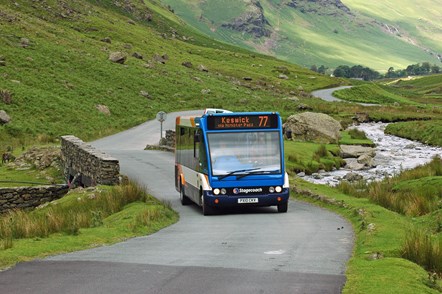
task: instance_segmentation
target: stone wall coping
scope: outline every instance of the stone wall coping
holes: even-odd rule
[[[61,136],[61,138],[68,142],[69,142],[79,147],[79,149],[83,150],[96,157],[105,161],[118,162],[118,159],[113,157],[112,156],[101,151],[96,149],[96,148],[91,145],[86,143],[80,139],[72,135],[64,135],[66,136]]]

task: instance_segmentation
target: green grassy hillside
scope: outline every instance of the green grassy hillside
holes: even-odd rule
[[[380,20],[384,23],[393,26],[398,29],[395,36],[400,37],[409,42],[413,42],[418,46],[425,48],[432,48],[436,52],[442,55],[442,23],[440,20],[442,17],[442,11],[440,8],[442,4],[442,0],[423,0],[419,1],[407,0],[372,1],[368,2],[363,0],[345,0],[342,2],[351,9],[356,10],[365,15]]]
[[[0,68],[0,110],[4,110],[12,118],[9,123],[0,125],[0,149],[5,149],[9,144],[16,145],[37,139],[43,142],[52,141],[62,134],[73,134],[85,140],[90,140],[122,130],[153,118],[159,110],[169,112],[174,110],[229,106],[235,110],[265,110],[286,109],[287,113],[297,108],[292,101],[279,99],[315,89],[340,84],[340,80],[321,76],[294,65],[232,47],[207,38],[196,33],[187,26],[182,26],[176,16],[155,2],[148,2],[146,6],[137,1],[76,1],[65,5],[54,0],[32,3],[26,1],[0,2],[0,60],[4,60]],[[113,52],[122,52],[126,58],[124,64],[110,62],[109,55]],[[108,114],[99,112],[98,105],[105,105],[110,110]],[[288,79],[278,79],[281,68],[287,73]],[[183,62],[190,62],[190,67],[183,66]],[[142,59],[133,57],[136,52]]]
[[[384,72],[391,66],[395,68],[405,68],[407,65],[425,61],[432,63],[439,63],[437,55],[442,52],[442,36],[440,23],[435,20],[440,19],[440,12],[432,7],[440,6],[440,0],[428,0],[423,3],[392,1],[370,2],[354,0],[342,1],[350,10],[338,6],[332,1],[287,1],[275,0],[247,1],[228,1],[236,4],[219,6],[219,1],[209,0],[205,1],[161,0],[173,8],[176,14],[183,18],[192,26],[217,39],[268,54],[307,67],[314,65],[325,65],[331,67],[343,64],[352,65],[361,64],[379,71]],[[256,21],[249,19],[250,14],[259,13],[259,7],[262,7],[262,15],[267,21],[268,25],[260,26],[270,31],[270,35],[257,35],[249,30],[257,27]],[[238,20],[249,23],[235,30],[229,29],[225,24],[238,23]]]

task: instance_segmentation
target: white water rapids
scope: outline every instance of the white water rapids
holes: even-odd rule
[[[352,172],[362,175],[365,180],[370,181],[380,180],[387,176],[392,176],[406,169],[411,169],[428,162],[437,155],[442,156],[442,148],[427,145],[417,142],[395,136],[384,134],[386,123],[364,123],[355,127],[358,129],[365,132],[368,138],[372,140],[376,145],[376,155],[374,158],[374,164],[376,167],[365,170],[357,170],[353,171],[345,168],[328,172],[322,172],[308,176],[303,176],[302,178],[313,183],[333,185],[338,184],[347,173]]]

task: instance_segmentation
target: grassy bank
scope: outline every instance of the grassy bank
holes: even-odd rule
[[[331,187],[311,184],[300,180],[294,180],[298,192],[295,197],[330,209],[342,215],[352,222],[356,237],[353,255],[347,265],[346,275],[347,279],[343,292],[344,293],[441,293],[436,289],[441,286],[438,280],[432,280],[426,270],[417,264],[402,257],[406,234],[414,225],[413,219],[396,213],[373,203],[367,199],[353,197]]]
[[[415,103],[395,93],[390,92],[387,87],[381,85],[375,84],[364,84],[347,89],[339,90],[334,92],[333,95],[338,98],[344,100],[348,101],[361,103],[380,104],[392,104],[396,103],[405,104],[415,104]]]
[[[153,233],[177,221],[178,216],[168,205],[157,200],[146,193],[143,187],[133,183],[127,183],[120,186],[111,187],[101,186],[94,190],[74,190],[64,197],[28,213],[21,211],[12,211],[0,217],[0,268],[5,268],[20,262],[55,254],[85,249],[124,240],[131,237]]]
[[[343,293],[438,293],[442,290],[440,281],[437,277],[442,273],[442,254],[440,248],[442,241],[442,218],[440,203],[442,199],[442,162],[440,158],[435,158],[432,162],[414,169],[405,171],[399,175],[379,182],[370,183],[360,182],[352,184],[344,182],[335,188],[307,183],[298,179],[294,180],[298,192],[297,197],[329,208],[343,215],[352,222],[354,230],[357,236],[353,255],[349,262],[346,274],[348,280]]]
[[[385,133],[394,135],[412,140],[419,141],[423,143],[435,146],[442,146],[442,120],[433,120],[429,121],[421,121],[399,122],[392,124],[388,125],[385,130]]]

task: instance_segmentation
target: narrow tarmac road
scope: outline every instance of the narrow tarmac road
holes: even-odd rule
[[[157,143],[159,139],[159,122],[151,121],[128,131],[93,142],[94,146],[120,159],[121,172],[145,185],[150,193],[156,197],[169,202],[181,214],[179,222],[152,235],[135,238],[116,244],[20,264],[9,270],[0,273],[0,293],[340,293],[345,282],[345,265],[351,254],[353,243],[353,233],[351,225],[343,218],[326,210],[298,201],[290,201],[288,213],[278,214],[275,207],[265,208],[252,208],[245,210],[230,210],[215,216],[203,216],[198,206],[181,206],[173,181],[174,158],[172,153],[156,151],[143,151],[144,145]],[[173,128],[176,114],[170,114],[163,126],[164,130]],[[203,112],[195,111],[188,114]]]

